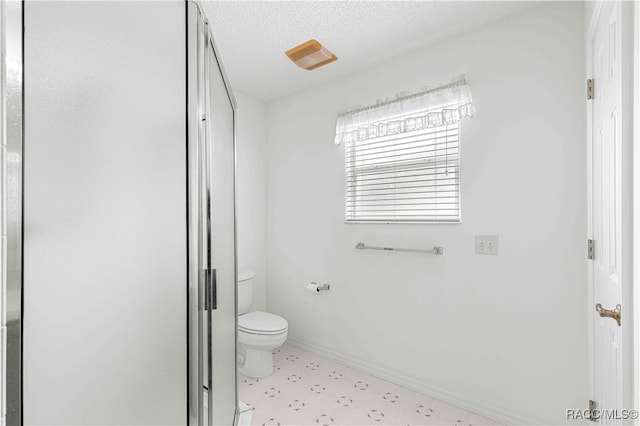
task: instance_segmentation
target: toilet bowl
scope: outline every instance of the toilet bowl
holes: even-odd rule
[[[283,345],[287,339],[288,329],[288,323],[282,317],[268,313],[259,311],[255,311],[239,316],[238,321],[238,341],[241,347],[241,352],[243,356],[243,364],[239,370],[243,375],[254,378],[262,378],[268,376],[273,373],[273,350]]]
[[[238,341],[240,350],[238,363],[240,373],[251,378],[262,378],[273,374],[273,350],[285,343],[288,333],[288,324],[285,319],[277,315],[260,311],[248,312],[252,302],[253,290],[253,281],[255,274],[251,271],[242,271],[238,277]]]

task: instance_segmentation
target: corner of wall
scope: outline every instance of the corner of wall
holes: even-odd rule
[[[238,106],[237,133],[236,139],[237,165],[236,175],[237,179],[237,219],[238,263],[239,267],[254,270],[256,274],[254,285],[254,299],[252,310],[266,310],[267,302],[266,278],[267,253],[266,246],[267,182],[266,159],[267,155],[266,122],[267,107],[265,103],[246,94],[235,91]]]

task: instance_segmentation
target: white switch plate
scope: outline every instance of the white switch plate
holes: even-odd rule
[[[492,255],[498,255],[498,235],[475,235],[475,254]]]

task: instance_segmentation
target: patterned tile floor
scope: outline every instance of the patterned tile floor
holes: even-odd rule
[[[250,425],[276,426],[293,425],[298,426],[317,425],[395,425],[409,426],[424,425],[495,425],[495,422],[428,397],[293,347],[285,345],[274,352],[275,373],[265,379],[252,379],[240,375],[240,399],[254,408]]]

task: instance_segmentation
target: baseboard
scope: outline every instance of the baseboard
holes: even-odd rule
[[[316,344],[289,336],[287,343],[294,347],[311,352],[331,360],[398,385],[452,405],[488,418],[500,423],[512,425],[517,424],[524,425],[547,424],[547,422],[489,404],[479,402],[463,395],[422,382],[417,381],[413,378],[371,363]]]

